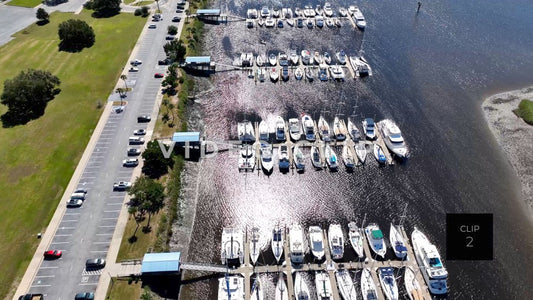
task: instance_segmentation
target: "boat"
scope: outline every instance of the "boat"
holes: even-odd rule
[[[287,286],[284,279],[283,273],[280,273],[276,286],[275,291],[275,300],[287,300],[289,299],[288,295],[288,291]]]
[[[314,78],[313,73],[311,68],[305,68],[305,75],[308,81],[311,82],[315,79]]]
[[[333,80],[342,81],[344,81],[345,77],[345,75],[344,71],[342,67],[338,65],[336,65],[329,67],[329,69],[330,75]]]
[[[345,65],[346,63],[346,57],[347,57],[344,51],[345,50],[340,50],[340,51],[336,53],[336,56],[337,60],[340,64]]]
[[[254,74],[252,69],[251,69],[249,70],[248,71],[248,77],[252,79],[254,78]]]
[[[247,28],[253,28],[254,26],[254,20],[252,19],[246,19],[246,24]]]
[[[315,51],[313,55],[314,62],[319,65],[323,63],[323,59],[319,52],[317,51]]]
[[[351,64],[355,72],[356,77],[361,77],[372,76],[372,70],[370,66],[364,57],[360,56],[353,56],[349,58]]]
[[[248,9],[247,12],[247,17],[251,19],[256,19],[258,17],[258,13],[257,9]]]
[[[218,289],[218,293],[217,300],[240,300],[244,299],[245,292],[244,287],[244,278],[238,275],[228,276],[227,273],[225,277],[219,279]]]
[[[407,255],[407,251],[406,244],[404,240],[399,227],[391,223],[390,226],[389,238],[390,244],[397,258],[401,259],[405,259]]]
[[[385,296],[387,300],[399,300],[398,288],[392,267],[379,267],[378,270],[378,275],[381,287]]]
[[[342,27],[342,26],[341,22],[339,18],[333,18],[334,22],[337,27]]]
[[[268,123],[264,120],[262,120],[259,124],[259,140],[264,141],[268,141],[269,139],[269,134]]]
[[[339,15],[342,17],[346,17],[348,14],[348,12],[346,8],[341,7],[340,9],[339,7]]]
[[[275,7],[272,11],[272,16],[275,18],[279,18],[280,16],[280,11],[278,7]]]
[[[265,23],[263,19],[262,18],[258,20],[257,23],[258,25],[262,27]]]
[[[367,138],[371,140],[375,139],[376,137],[375,128],[375,124],[373,119],[371,118],[366,118],[366,119],[362,121],[363,129],[363,131],[366,137]]]
[[[270,28],[274,27],[276,23],[274,18],[268,17],[267,17],[265,21],[265,27],[269,27]]]
[[[338,166],[338,162],[337,157],[335,153],[332,149],[329,144],[326,144],[325,149],[325,156],[326,162],[328,166],[331,170],[336,170]]]
[[[279,167],[280,171],[285,171],[289,169],[290,165],[290,163],[288,151],[288,147],[286,143],[284,143],[280,145],[279,150]]]
[[[283,81],[288,81],[289,79],[289,73],[288,66],[286,65],[282,67],[282,77]]]
[[[280,53],[279,56],[279,62],[280,66],[288,66],[289,64],[289,59],[287,55],[288,54],[283,53]]]
[[[384,258],[386,253],[386,249],[383,234],[378,225],[374,223],[370,223],[365,229],[365,233],[371,249],[374,253],[383,258]]]
[[[333,11],[331,7],[331,4],[327,2],[324,5],[323,10],[324,14],[328,17],[332,17],[333,15]]]
[[[250,299],[253,300],[263,300],[264,298],[264,294],[261,282],[260,281],[258,276],[253,283],[251,291]]]
[[[356,155],[360,161],[360,162],[364,164],[366,158],[367,152],[367,150],[365,145],[363,142],[359,142],[354,146],[356,153]]]
[[[314,127],[314,123],[310,116],[304,114],[302,117],[302,126],[303,132],[307,141],[313,142],[317,139],[316,138]]]
[[[317,295],[318,300],[328,300],[333,297],[332,296],[332,289],[331,282],[329,276],[330,275],[326,272],[321,271],[317,271],[315,275],[315,280]]]
[[[330,28],[334,26],[335,25],[333,19],[328,17],[329,18],[325,18],[325,22],[326,26]]]
[[[294,19],[290,18],[288,19],[286,19],[287,24],[292,27],[294,26],[294,21],[295,23]]]
[[[290,137],[293,141],[297,141],[301,138],[302,132],[302,127],[299,120],[296,118],[291,118],[288,120],[289,124],[289,131]]]
[[[296,50],[290,50],[289,53],[289,57],[291,64],[297,66],[299,63],[299,57]]]
[[[313,166],[318,169],[322,169],[322,165],[321,161],[320,154],[318,147],[314,146],[312,146],[311,149],[311,158]]]
[[[268,7],[264,6],[263,6],[260,13],[261,17],[264,18],[270,17],[270,11]]]
[[[335,274],[338,288],[340,294],[344,300],[356,300],[357,298],[357,292],[352,278],[348,270],[344,269],[340,269],[342,270],[338,270]]]
[[[404,283],[407,294],[410,300],[423,300],[424,298],[422,292],[422,290],[413,270],[410,266],[405,267],[404,279]]]
[[[303,263],[304,256],[305,254],[304,247],[303,232],[301,226],[297,224],[293,224],[289,230],[289,236],[290,246],[289,244],[290,258],[291,262],[295,264],[299,264]]]
[[[304,24],[303,26],[303,20],[302,18],[298,18],[297,21],[297,27],[299,28],[303,28]]]
[[[266,77],[266,72],[264,68],[257,68],[257,78],[258,78],[260,82],[264,82]]]
[[[383,138],[388,149],[395,155],[400,158],[408,158],[408,149],[405,143],[400,130],[398,126],[391,120],[386,119],[379,122],[378,126],[379,126],[383,135]]]
[[[255,264],[258,258],[260,253],[262,250],[262,246],[260,238],[261,238],[259,228],[255,227],[253,227],[251,231],[251,238],[249,246],[250,246],[250,250],[249,248],[252,264]]]
[[[446,294],[448,290],[447,281],[448,273],[442,261],[436,246],[432,244],[424,234],[415,227],[415,228],[411,236],[412,243],[415,256],[425,281],[431,293],[437,295]]]
[[[346,139],[346,127],[343,121],[341,120],[336,116],[334,119],[333,127],[333,131],[335,136],[335,139],[339,141],[342,141]]]
[[[350,243],[352,247],[360,259],[364,257],[364,251],[363,242],[364,238],[361,233],[361,229],[357,226],[355,222],[351,222],[348,224],[349,234],[348,232]]]
[[[279,73],[276,68],[272,68],[270,71],[270,77],[271,81],[276,82],[279,78]]]
[[[271,66],[276,66],[277,64],[277,56],[273,53],[272,52],[269,56],[268,60]]]
[[[316,16],[318,17],[315,17],[315,23],[317,27],[322,28],[324,25],[324,17],[320,16]]]
[[[355,142],[358,142],[361,137],[360,132],[354,122],[349,118],[348,117],[348,122],[347,129],[351,139]]]
[[[329,53],[328,52],[324,52],[323,59],[324,62],[329,65],[330,64],[331,64],[332,59]]]
[[[293,12],[291,8],[287,8],[285,15],[286,20],[287,19],[289,19],[293,18]]]
[[[302,63],[306,65],[312,64],[313,63],[311,59],[311,54],[309,50],[304,49],[304,50],[301,51]]]
[[[254,150],[252,145],[246,144],[244,144],[241,149],[239,158],[238,162],[239,166],[239,171],[253,171],[255,167],[256,158],[255,157],[255,150]]]
[[[362,272],[361,279],[361,288],[363,299],[364,300],[377,300],[378,298],[377,293],[377,289],[371,273],[370,269],[366,268],[364,268]]]
[[[342,259],[344,254],[344,241],[345,241],[341,226],[340,224],[330,224],[328,231],[328,240],[332,259]]]
[[[318,127],[318,132],[320,136],[324,142],[329,142],[330,140],[330,129],[329,125],[321,115],[319,118],[319,120],[317,125]]]
[[[325,64],[320,64],[319,67],[319,71],[318,76],[321,81],[328,81],[329,79],[327,68],[327,65]]]
[[[238,266],[242,264],[244,259],[244,251],[243,234],[242,230],[235,228],[229,228],[225,227],[227,228],[223,228],[221,244],[221,260],[223,264],[230,266]]]
[[[305,6],[304,12],[304,16],[308,18],[313,17],[317,16],[316,15],[316,13],[314,9],[310,6]]]
[[[386,162],[386,158],[382,149],[378,144],[374,144],[374,148],[373,150],[374,156],[379,163],[381,164],[385,164]]]
[[[297,80],[301,80],[303,78],[304,74],[304,73],[301,67],[300,67],[296,68],[296,69],[294,73],[295,77]]]
[[[265,64],[266,58],[263,54],[256,56],[256,64],[258,67],[262,67]]]
[[[307,21],[307,27],[310,29],[312,29],[314,26],[313,22],[311,18],[308,18]]]
[[[281,257],[283,253],[283,237],[282,230],[278,225],[273,229],[272,234],[271,245],[271,249],[276,260],[279,263]]]
[[[323,12],[323,11],[322,7],[318,4],[317,3],[315,10],[316,15],[318,16],[322,16]]]
[[[284,27],[283,22],[282,18],[281,20],[280,18],[277,22],[277,27],[279,28],[283,28]]]
[[[322,229],[318,226],[310,226],[308,231],[309,235],[309,239],[311,251],[314,257],[319,261],[323,259],[325,255],[324,243]]]
[[[285,141],[286,140],[285,133],[285,123],[284,119],[280,116],[277,116],[275,125],[276,127],[276,141],[281,142]]]
[[[353,19],[356,25],[359,29],[364,30],[366,26],[366,21],[361,11],[357,8],[353,13]]]
[[[273,170],[273,155],[272,146],[268,144],[261,144],[260,150],[261,164],[262,167],[265,171],[270,172]]]
[[[358,11],[358,7],[354,5],[350,5],[352,6],[349,6],[348,11],[350,15],[354,15],[353,14],[357,9]]]
[[[294,283],[294,295],[296,299],[297,300],[309,300],[310,298],[310,294],[309,289],[302,276],[300,272],[296,272]]]
[[[298,171],[301,171],[305,170],[305,162],[303,153],[297,144],[293,149],[293,160],[295,167]]]
[[[345,144],[342,149],[342,156],[345,167],[349,170],[352,170],[355,166],[355,160],[353,155],[349,150],[349,146]]]
[[[294,15],[297,17],[299,17],[303,15],[303,13],[299,7],[296,7],[294,11]]]

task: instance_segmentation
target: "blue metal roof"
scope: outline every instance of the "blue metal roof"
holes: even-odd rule
[[[209,64],[211,60],[210,57],[211,56],[189,56],[191,57],[186,57],[185,60],[186,64],[192,64],[190,63],[201,64]]]
[[[198,9],[196,13],[199,15],[220,15],[221,12],[220,9]]]
[[[180,252],[171,252],[169,253],[146,253],[143,258],[141,270],[141,274],[142,273],[173,272],[178,272],[180,268]]]
[[[200,140],[200,132],[175,132],[172,138],[172,141],[175,142],[181,143],[188,142],[199,142]]]

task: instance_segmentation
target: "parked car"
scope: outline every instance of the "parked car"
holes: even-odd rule
[[[123,166],[126,167],[134,167],[138,165],[138,163],[139,163],[137,158],[129,158],[124,160],[123,161]]]
[[[81,207],[82,203],[83,205],[83,200],[79,199],[71,199],[67,201],[67,207]]]
[[[113,189],[116,190],[125,190],[131,187],[131,182],[124,181],[114,182]]]
[[[74,192],[76,193],[71,194],[71,198],[70,196],[71,199],[76,199],[85,200],[85,195],[87,194],[83,193],[78,193]]]
[[[44,252],[44,258],[51,259],[56,259],[61,257],[62,255],[62,251],[58,250],[49,250]]]
[[[138,119],[137,117],[138,122],[149,122],[151,121],[151,117],[148,115],[140,115],[142,116],[138,116]]]
[[[88,190],[85,188],[78,188],[73,192],[76,193],[82,193],[87,194]]]
[[[178,5],[178,10],[177,8],[176,13],[183,13],[183,9],[181,7],[180,9]]]
[[[166,40],[170,40],[171,41],[175,39],[175,36],[171,35],[167,35],[166,38]]]
[[[151,29],[156,29],[157,28],[156,24],[151,24],[151,26],[150,24],[148,28]]]
[[[134,135],[144,135],[146,134],[146,130],[142,129],[137,129],[139,130],[134,130]]]
[[[154,78],[163,78],[164,76],[164,74],[162,73],[155,73],[154,76]]]
[[[42,294],[24,294],[26,295],[19,296],[18,300],[42,300],[44,299],[44,295]]]
[[[130,62],[130,64],[134,66],[137,66],[142,64],[142,61],[138,59],[136,59]]]
[[[94,298],[94,293],[92,292],[83,292],[75,295],[75,300],[93,300]]]
[[[167,58],[163,60],[159,60],[158,63],[160,65],[167,65],[172,63],[172,60],[168,58]]]
[[[140,69],[136,67],[132,67],[127,71],[132,72],[138,72],[139,70]]]
[[[133,137],[129,137],[129,144],[132,145],[137,145],[144,144],[144,138],[137,136],[131,136]]]
[[[177,16],[176,16],[172,18],[172,22],[180,22],[181,20],[181,18]]]
[[[127,153],[128,156],[136,156],[141,154],[141,150],[137,148],[128,148]]]
[[[86,260],[86,269],[97,269],[105,267],[106,262],[105,259],[101,258],[96,258],[94,259],[90,259]]]

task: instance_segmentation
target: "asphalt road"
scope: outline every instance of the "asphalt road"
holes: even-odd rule
[[[129,139],[135,129],[146,129],[148,123],[137,123],[137,115],[152,115],[160,85],[162,79],[154,79],[154,73],[166,73],[166,66],[157,66],[157,60],[165,58],[162,47],[165,42],[166,29],[175,13],[176,1],[169,1],[164,9],[163,21],[157,22],[157,29],[147,29],[138,42],[139,46],[135,58],[142,60],[142,65],[138,66],[139,72],[124,72],[128,75],[129,87],[133,88],[126,99],[128,104],[123,112],[119,113],[112,112],[106,124],[80,180],[78,186],[88,188],[86,200],[80,208],[68,208],[51,243],[50,249],[64,250],[62,258],[55,260],[43,260],[28,293],[44,293],[46,299],[72,299],[77,292],[95,291],[102,270],[85,270],[85,260],[91,258],[105,258],[125,196],[125,192],[117,192],[112,189],[113,183],[117,181],[130,181],[133,168],[122,167],[122,160],[127,158],[126,150],[129,146]],[[146,27],[153,22],[148,21]],[[124,68],[129,69],[129,64]],[[156,119],[152,116],[152,122]]]

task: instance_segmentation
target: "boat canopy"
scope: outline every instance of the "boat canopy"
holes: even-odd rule
[[[430,258],[429,261],[431,267],[442,267],[442,264],[439,258],[433,257],[435,258]]]
[[[374,126],[374,122],[372,118],[366,118],[366,122],[367,126]]]
[[[395,250],[398,252],[406,252],[407,250],[407,248],[402,244],[399,244],[395,245]]]
[[[383,239],[383,234],[381,230],[374,230],[370,233],[372,233],[372,237],[375,239]]]
[[[389,136],[390,141],[394,143],[402,143],[404,141],[402,135],[400,134],[394,134]]]

